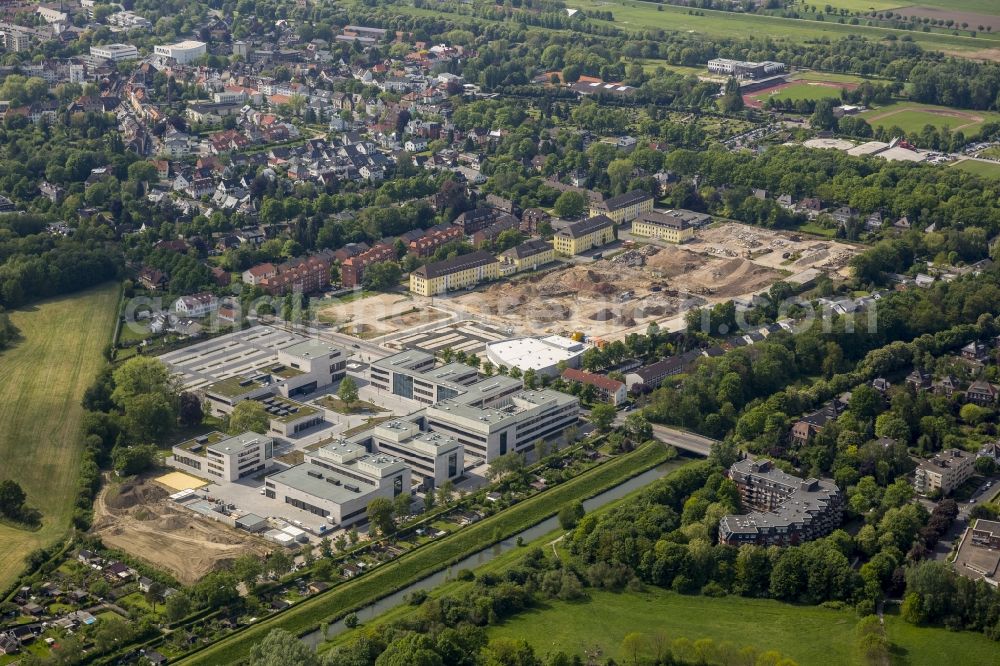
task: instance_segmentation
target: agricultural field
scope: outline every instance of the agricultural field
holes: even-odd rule
[[[941,8],[950,10],[954,12],[976,12],[989,15],[1000,16],[1000,6],[993,0],[921,0],[917,3],[900,2],[899,0],[825,0],[816,7],[830,6],[836,9],[844,9],[850,12],[867,12],[873,9],[877,11],[934,8]],[[801,10],[804,5],[812,5],[816,3],[802,1],[790,5],[794,9]]]
[[[83,410],[79,401],[104,362],[101,350],[111,339],[118,298],[118,285],[108,284],[84,292],[55,298],[9,313],[23,338],[13,347],[0,354],[0,426],[0,478],[15,478],[27,492],[29,504],[43,513],[42,527],[36,531],[27,531],[0,524],[0,589],[9,585],[22,570],[25,555],[58,539],[66,533],[71,515],[81,451],[77,437]]]
[[[953,164],[952,167],[958,169],[983,177],[1000,179],[1000,163],[996,163],[974,160],[961,160]]]
[[[973,135],[987,122],[1000,122],[1000,113],[982,111],[962,110],[946,107],[906,102],[896,102],[889,105],[869,110],[859,115],[874,127],[882,126],[888,128],[897,126],[907,133],[918,133],[928,124],[941,128],[948,126],[952,132],[960,130],[967,136]]]
[[[859,617],[852,611],[785,604],[775,601],[728,596],[723,598],[681,595],[668,591],[652,590],[639,593],[615,593],[591,590],[589,601],[572,603],[556,601],[519,615],[499,626],[489,629],[489,637],[524,638],[542,655],[561,650],[568,654],[599,653],[602,661],[609,657],[619,660],[627,658],[621,649],[622,640],[628,633],[639,632],[651,637],[661,632],[668,640],[710,638],[720,643],[729,641],[739,647],[752,644],[761,651],[776,650],[803,666],[854,663],[854,629]],[[888,636],[908,666],[937,666],[943,663],[994,663],[997,645],[981,634],[952,632],[942,629],[914,627],[889,614],[886,619]],[[589,621],[599,613],[601,622]]]
[[[889,34],[907,35],[924,48],[947,51],[964,57],[1000,59],[1000,33],[976,37],[929,32],[929,33],[838,23],[832,20],[826,21],[787,19],[781,17],[708,10],[698,10],[701,15],[689,14],[689,8],[638,1],[626,3],[622,0],[581,0],[577,4],[581,9],[613,12],[615,27],[630,29],[642,29],[657,28],[674,31],[700,33],[710,37],[743,37],[750,33],[766,34],[776,39],[784,38],[799,42],[818,39],[836,39],[850,34],[859,35],[877,41]],[[873,5],[866,3],[865,9]]]

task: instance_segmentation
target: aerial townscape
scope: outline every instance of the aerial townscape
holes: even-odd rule
[[[1000,665],[1000,3],[993,0],[827,0],[221,0],[0,0],[0,666],[840,666]]]

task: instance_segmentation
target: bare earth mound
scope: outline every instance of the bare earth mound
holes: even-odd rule
[[[125,483],[121,486],[105,489],[95,503],[95,523],[92,531],[99,536],[106,546],[120,550],[168,571],[180,582],[186,585],[194,583],[206,574],[223,566],[247,552],[266,553],[268,549],[264,543],[220,523],[197,518],[191,513],[167,501],[167,491],[149,479]]]

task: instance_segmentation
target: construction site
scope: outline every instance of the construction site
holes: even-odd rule
[[[843,274],[857,249],[847,244],[726,222],[703,230],[695,240],[682,246],[667,243],[631,246],[610,257],[585,264],[572,265],[488,287],[473,293],[457,295],[449,300],[449,307],[505,327],[551,333],[575,331],[610,340],[643,330],[652,322],[671,327],[691,308],[752,295],[768,289],[776,281],[810,269]]]
[[[192,584],[208,573],[248,552],[264,555],[273,548],[260,538],[232,528],[218,522],[200,518],[169,500],[170,491],[153,479],[147,478],[106,486],[95,502],[95,520],[92,530],[106,546],[123,552],[170,572],[181,584]]]
[[[847,267],[850,259],[858,253],[858,247],[838,241],[815,238],[798,234],[735,223],[726,223],[711,226],[701,230],[692,242],[686,246],[692,250],[713,256],[733,258],[744,258],[758,265],[795,273],[810,269],[817,269],[847,277]]]

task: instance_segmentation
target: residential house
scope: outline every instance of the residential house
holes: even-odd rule
[[[589,372],[574,368],[566,368],[562,373],[562,378],[567,381],[592,386],[597,390],[598,399],[616,406],[624,402],[627,398],[627,390],[624,383],[606,376]]]
[[[998,396],[998,390],[996,386],[986,381],[978,380],[971,384],[966,391],[965,396],[966,401],[983,407],[992,407],[996,405]]]
[[[145,288],[151,291],[161,290],[167,287],[168,280],[168,276],[163,272],[157,269],[148,267],[140,270],[137,277],[140,284]]]

